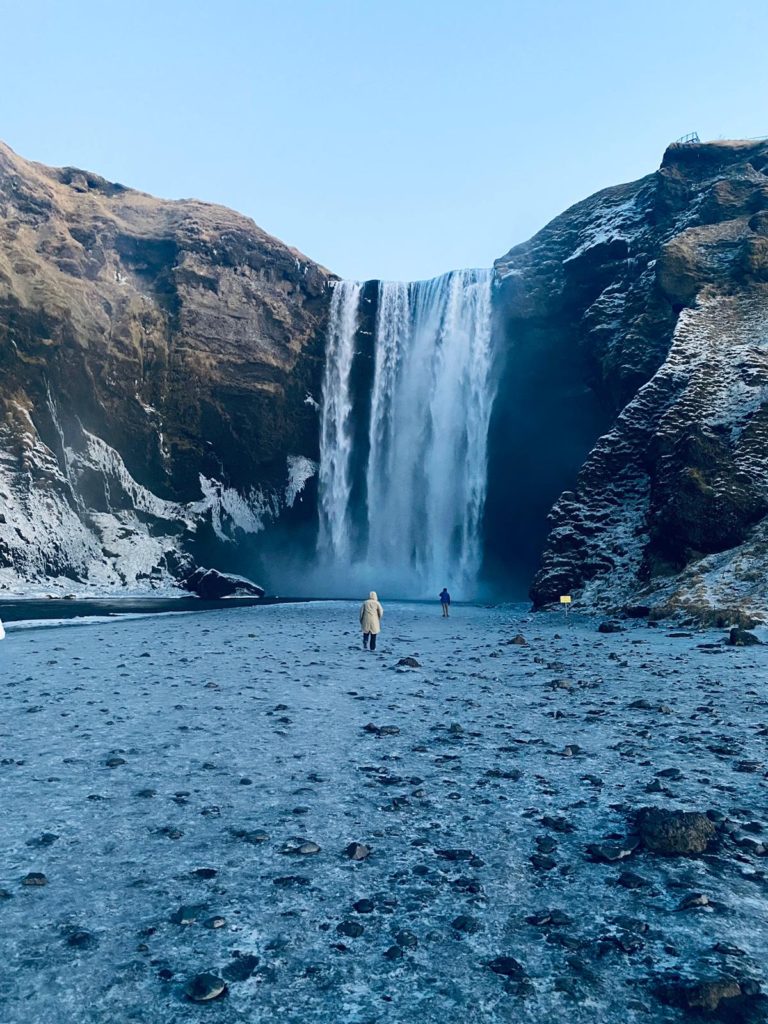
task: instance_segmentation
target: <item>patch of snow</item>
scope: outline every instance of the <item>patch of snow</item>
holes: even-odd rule
[[[120,454],[103,440],[87,431],[82,431],[86,444],[84,451],[73,451],[67,448],[69,464],[74,475],[78,476],[86,470],[95,470],[104,478],[107,495],[107,501],[111,499],[110,489],[115,487],[129,497],[134,508],[160,519],[177,520],[187,518],[185,506],[159,498],[152,491],[141,485],[131,476]]]
[[[175,582],[166,565],[166,554],[181,551],[183,533],[194,533],[209,514],[215,533],[222,541],[234,541],[238,531],[255,534],[280,515],[285,499],[283,494],[254,487],[243,493],[216,480],[200,477],[201,499],[185,503],[164,500],[133,478],[119,453],[100,437],[82,429],[76,442],[66,444],[54,403],[49,401],[51,416],[61,442],[59,457],[39,438],[27,409],[19,407],[22,423],[29,423],[29,431],[15,432],[15,444],[21,439],[25,446],[23,462],[0,445],[0,550],[8,564],[0,568],[0,590],[25,593],[40,583],[59,593],[132,588],[139,592],[171,592]],[[309,467],[299,462],[290,466],[286,493],[296,497],[306,481]],[[89,490],[98,482],[103,489],[103,499],[95,511],[81,497],[81,482],[87,477]]]
[[[606,202],[597,206],[592,216],[579,237],[579,243],[572,253],[562,262],[565,264],[580,257],[589,250],[599,245],[616,241],[630,241],[640,225],[642,218],[642,211],[636,203],[636,195],[619,204]]]
[[[151,417],[159,416],[159,412],[152,406],[144,402],[137,393],[136,398],[138,403],[146,414]]]
[[[316,474],[318,469],[317,463],[304,456],[288,455],[287,463],[288,480],[285,491],[285,504],[287,508],[292,508],[297,498],[302,492],[308,480]]]
[[[200,512],[210,511],[214,532],[221,541],[234,541],[237,529],[247,534],[255,534],[264,530],[266,521],[278,519],[281,508],[280,498],[273,492],[265,491],[260,488],[251,488],[247,493],[242,493],[236,489],[225,486],[221,482],[207,478],[201,474],[199,479],[204,500],[191,507]]]

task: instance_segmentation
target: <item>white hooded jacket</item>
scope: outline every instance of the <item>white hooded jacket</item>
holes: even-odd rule
[[[376,634],[380,633],[380,622],[383,615],[383,609],[378,600],[377,592],[371,591],[368,599],[361,604],[360,615],[360,621],[363,633],[371,633]]]

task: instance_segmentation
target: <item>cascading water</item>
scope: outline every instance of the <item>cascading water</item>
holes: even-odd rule
[[[330,308],[323,390],[320,437],[321,458],[319,470],[320,514],[319,550],[339,560],[348,560],[351,554],[350,547],[349,508],[351,487],[350,474],[350,462],[352,451],[350,378],[358,321],[361,287],[358,282],[342,281],[335,285]]]
[[[342,588],[344,578],[353,586],[377,586],[399,596],[428,596],[447,586],[463,597],[474,595],[481,558],[480,535],[487,479],[487,435],[493,397],[491,366],[491,271],[480,270],[456,271],[429,281],[410,283],[380,282],[374,336],[372,381],[368,395],[354,395],[352,384],[353,366],[367,343],[360,326],[361,285],[343,281],[335,286],[330,316],[323,395],[321,435],[319,556]],[[363,497],[353,502],[353,477],[361,459],[365,459]],[[358,417],[368,417],[368,431],[362,448],[353,429]]]

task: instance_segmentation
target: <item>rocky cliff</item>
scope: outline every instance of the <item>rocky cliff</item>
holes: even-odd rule
[[[535,605],[543,606],[575,591],[584,605],[639,614],[679,612],[701,619],[748,619],[768,615],[768,195],[768,143],[762,141],[670,146],[659,171],[634,183],[605,190],[567,211],[531,240],[498,261],[500,327],[508,338],[510,355],[501,392],[508,398],[518,390],[535,412],[527,427],[536,457],[529,478],[539,481],[538,463],[556,462],[556,472],[531,490],[541,505],[556,482],[572,474],[573,488],[561,494],[551,511],[542,562],[531,587]],[[494,477],[510,480],[510,473],[492,473],[489,512],[497,527],[514,501]],[[502,412],[495,425],[497,461],[512,435]],[[537,410],[528,385],[548,378],[552,385]],[[514,511],[507,517],[512,534],[516,525]]]
[[[32,165],[0,145],[0,588],[165,588],[198,564],[260,576],[285,548],[314,550],[318,416],[330,274],[232,211],[194,201],[164,202],[82,171]],[[607,189],[577,205],[495,263],[495,332],[503,357],[490,434],[485,546],[486,576],[504,593],[534,576],[532,597],[542,607],[573,591],[582,607],[748,621],[768,611],[768,141],[671,146],[657,172],[630,184]]]
[[[228,548],[238,541],[237,567],[249,569],[250,545],[270,523],[294,515],[317,458],[317,414],[329,273],[234,212],[197,201],[164,202],[74,168],[54,169],[27,162],[0,144],[0,588],[45,581],[46,587],[84,585],[162,586],[215,550],[218,567],[226,567]]]

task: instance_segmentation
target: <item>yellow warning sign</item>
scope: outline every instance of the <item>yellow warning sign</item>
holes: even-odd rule
[[[571,596],[567,595],[560,596],[560,603],[566,605],[571,604],[572,600]]]

